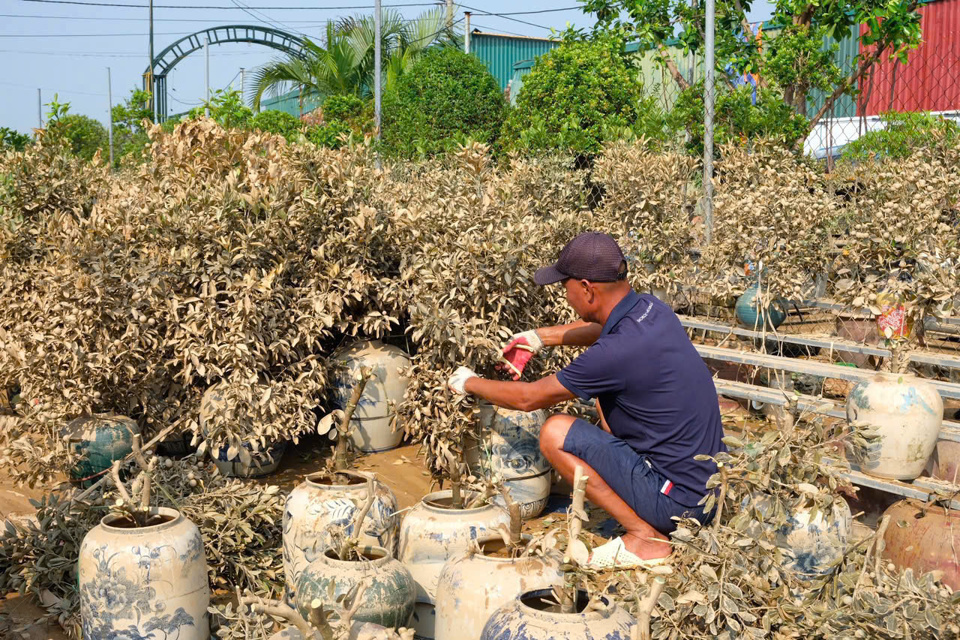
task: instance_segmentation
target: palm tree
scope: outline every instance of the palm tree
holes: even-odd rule
[[[331,95],[356,95],[367,98],[373,91],[375,30],[373,16],[357,16],[343,19],[336,25],[331,24],[327,26],[325,48],[307,39],[305,43],[306,53],[304,57],[292,56],[274,61],[255,71],[253,103],[255,110],[259,110],[262,96],[266,91],[278,95],[296,87],[300,89],[301,105],[305,99],[314,98],[319,102]],[[406,20],[396,10],[387,10],[382,15],[381,30],[384,88],[389,89],[430,46],[458,41],[456,30],[447,27],[444,7],[437,7],[426,11],[413,20]]]
[[[321,103],[328,95],[359,95],[363,83],[360,64],[354,47],[345,34],[341,32],[333,25],[328,24],[326,34],[327,46],[323,47],[308,39],[304,39],[306,56],[302,57],[291,55],[284,59],[278,59],[256,70],[253,77],[254,90],[253,105],[255,110],[259,110],[262,97],[267,92],[278,95],[296,87],[300,89],[301,108],[304,99],[312,97]]]

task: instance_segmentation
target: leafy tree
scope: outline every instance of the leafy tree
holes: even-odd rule
[[[653,99],[644,99],[642,85],[635,70],[625,60],[624,44],[621,38],[603,36],[593,40],[566,41],[537,60],[518,95],[516,106],[507,117],[501,140],[504,147],[531,150],[564,149],[580,153],[597,153],[605,141],[635,134],[658,138],[663,136],[663,121]]]
[[[240,92],[234,89],[216,90],[208,101],[204,101],[201,105],[190,110],[187,118],[196,118],[204,116],[209,109],[209,116],[225,128],[241,128],[246,126],[253,113],[251,109],[243,104]]]
[[[263,94],[269,92],[278,95],[293,88],[300,88],[301,100],[312,98],[320,102],[333,95],[370,96],[373,91],[374,65],[374,32],[372,15],[344,19],[337,24],[327,25],[325,46],[306,40],[304,57],[292,56],[277,60],[257,70],[254,75],[254,108],[258,110]],[[383,11],[381,35],[385,87],[391,87],[431,46],[456,37],[454,32],[445,28],[445,11],[441,6],[427,11],[414,20],[407,20],[396,10]]]
[[[723,78],[722,70],[732,69],[736,73],[759,73],[761,87],[777,91],[797,114],[806,114],[808,92],[816,87],[828,93],[824,104],[808,123],[808,130],[812,129],[840,96],[854,93],[860,78],[883,56],[895,56],[906,62],[908,52],[920,42],[919,15],[916,10],[919,0],[845,0],[841,2],[821,2],[817,0],[774,0],[771,22],[779,31],[776,37],[759,39],[745,18],[753,0],[718,0],[716,8],[716,62],[719,77]],[[688,88],[668,50],[668,41],[679,37],[684,55],[690,52],[702,53],[704,43],[704,5],[683,0],[585,0],[584,10],[597,15],[595,34],[616,33],[653,50],[682,90]],[[823,37],[844,38],[853,31],[866,51],[856,61],[852,73],[846,76],[833,60],[832,52],[822,50]],[[861,34],[860,25],[867,26]]]
[[[294,115],[278,110],[267,110],[254,115],[246,124],[248,128],[281,135],[290,141],[295,139],[300,135],[301,124],[300,120]]]
[[[398,80],[393,92],[389,93],[384,103],[382,136],[385,148],[391,152],[402,156],[429,155],[446,150],[454,140],[472,140],[488,143],[495,141],[503,122],[506,104],[497,82],[480,60],[453,47],[439,47],[430,51]]]
[[[46,105],[49,109],[47,116],[47,139],[61,144],[75,155],[86,160],[92,159],[96,152],[106,148],[108,141],[107,131],[101,123],[94,119],[84,115],[69,113],[70,103],[66,102],[59,102],[58,94],[55,94],[53,100]]]
[[[716,95],[714,137],[718,145],[733,141],[760,138],[771,138],[780,140],[787,148],[792,148],[806,137],[808,126],[807,118],[794,112],[792,108],[776,94],[768,89],[758,89],[756,103],[752,97],[753,87],[741,86],[731,90],[722,86]],[[693,154],[702,156],[704,128],[703,118],[704,108],[702,82],[681,92],[668,119],[674,129],[684,129],[691,134],[686,147]]]
[[[150,141],[143,122],[152,123],[153,115],[150,105],[151,93],[138,88],[134,88],[127,99],[122,103],[114,106],[112,110],[115,157],[115,163],[119,164],[124,157],[131,156],[138,161],[142,160],[146,157],[145,148]]]
[[[960,125],[944,118],[927,113],[907,113],[890,112],[882,114],[883,129],[868,132],[856,140],[846,145],[843,151],[843,158],[849,160],[866,160],[884,156],[896,159],[906,158],[919,149],[941,141],[955,146],[960,139]]]
[[[0,127],[0,149],[11,148],[16,151],[21,151],[34,141],[30,136],[6,127]]]

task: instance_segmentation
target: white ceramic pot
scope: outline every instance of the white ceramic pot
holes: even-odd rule
[[[480,540],[480,551],[456,557],[446,563],[439,577],[436,601],[436,616],[435,639],[440,640],[479,640],[485,623],[496,610],[525,592],[563,585],[564,579],[560,566],[562,559],[558,553],[542,556],[526,556],[518,558],[498,557],[492,555],[505,547],[501,536]]]
[[[364,452],[377,452],[396,448],[404,437],[401,429],[394,430],[396,407],[402,400],[409,385],[409,378],[399,373],[410,366],[410,357],[399,348],[376,341],[358,343],[334,357],[345,365],[343,372],[334,379],[334,400],[339,408],[345,409],[356,383],[356,379],[362,367],[372,368],[373,376],[367,383],[351,420],[351,439],[357,449]]]
[[[761,527],[773,533],[773,542],[785,553],[784,565],[804,578],[815,578],[830,570],[833,564],[841,558],[846,550],[853,527],[852,515],[847,502],[839,498],[826,510],[818,509],[816,515],[811,516],[813,512],[813,503],[801,501],[787,509],[787,522],[774,529],[773,523],[762,521],[759,526],[748,530],[748,534],[756,538],[761,537]],[[773,510],[771,497],[760,494],[752,499],[746,498],[742,504],[755,506],[761,515],[768,518]]]
[[[628,612],[618,606],[613,600],[601,596],[599,607],[586,613],[574,613],[566,614],[548,610],[542,602],[551,598],[551,590],[539,590],[526,593],[499,608],[488,620],[481,635],[481,640],[625,640],[631,638],[636,621]],[[583,611],[586,607],[588,600],[586,592],[579,592],[578,611]]]
[[[298,578],[295,589],[298,596],[298,610],[305,619],[309,616],[311,603],[318,599],[328,611],[337,608],[342,597],[361,584],[366,585],[353,619],[359,622],[371,622],[389,628],[406,627],[413,613],[417,587],[408,569],[380,547],[365,547],[359,550],[365,560],[347,561],[337,559],[332,550],[328,550],[305,568]]]
[[[868,450],[866,460],[860,463],[864,472],[879,477],[902,480],[913,480],[921,474],[936,446],[943,418],[943,402],[935,387],[915,376],[907,374],[878,373],[872,380],[858,383],[849,396],[846,407],[848,421],[865,422],[879,432],[880,440]]]
[[[450,508],[452,492],[448,490],[429,494],[408,512],[401,525],[398,557],[410,571],[417,583],[417,594],[413,625],[418,637],[432,639],[434,635],[435,617],[434,605],[439,577],[444,565],[448,560],[469,550],[477,539],[488,536],[501,525],[509,527],[510,521],[509,514],[499,506],[491,504],[476,508],[456,510]],[[468,493],[464,500],[469,500],[472,496]]]
[[[548,416],[543,410],[528,412],[511,410],[484,403],[480,405],[479,423],[480,439],[474,434],[467,435],[465,456],[468,464],[475,473],[501,476],[510,492],[512,499],[520,505],[522,519],[529,519],[538,516],[546,506],[551,486],[551,466],[541,452],[539,446],[540,429]],[[496,501],[503,507],[502,498],[496,497]]]
[[[301,573],[306,566],[319,558],[332,542],[332,529],[343,527],[348,535],[353,533],[353,521],[367,497],[367,474],[349,471],[336,472],[348,484],[332,484],[332,478],[326,474],[311,474],[291,492],[286,501],[283,519],[283,562],[288,598],[294,601],[293,589]],[[391,556],[395,556],[399,530],[399,519],[396,515],[397,500],[391,489],[378,480],[374,480],[374,501],[364,521],[363,532],[359,539],[360,546],[375,546],[385,548]]]
[[[203,541],[197,527],[174,509],[158,508],[151,512],[160,522],[151,526],[136,528],[126,527],[124,517],[108,515],[84,537],[79,554],[78,573],[83,638],[127,638],[197,640],[209,640],[209,620],[207,610],[210,598]]]

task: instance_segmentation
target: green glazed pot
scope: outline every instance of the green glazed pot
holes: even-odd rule
[[[70,473],[72,480],[84,486],[95,481],[110,468],[114,461],[121,460],[133,451],[133,436],[140,433],[139,427],[135,421],[124,416],[109,414],[97,414],[78,417],[69,423],[63,431],[63,435],[73,453],[78,457],[78,461]]]

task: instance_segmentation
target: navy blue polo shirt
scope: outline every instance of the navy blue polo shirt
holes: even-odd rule
[[[655,468],[675,484],[669,496],[684,506],[695,506],[706,492],[705,482],[717,470],[713,461],[696,461],[693,457],[699,454],[713,455],[724,450],[722,424],[715,387],[710,373],[673,311],[656,297],[631,291],[611,312],[597,341],[556,375],[564,387],[584,400],[597,398],[612,434],[625,441],[637,452],[646,455]]]

